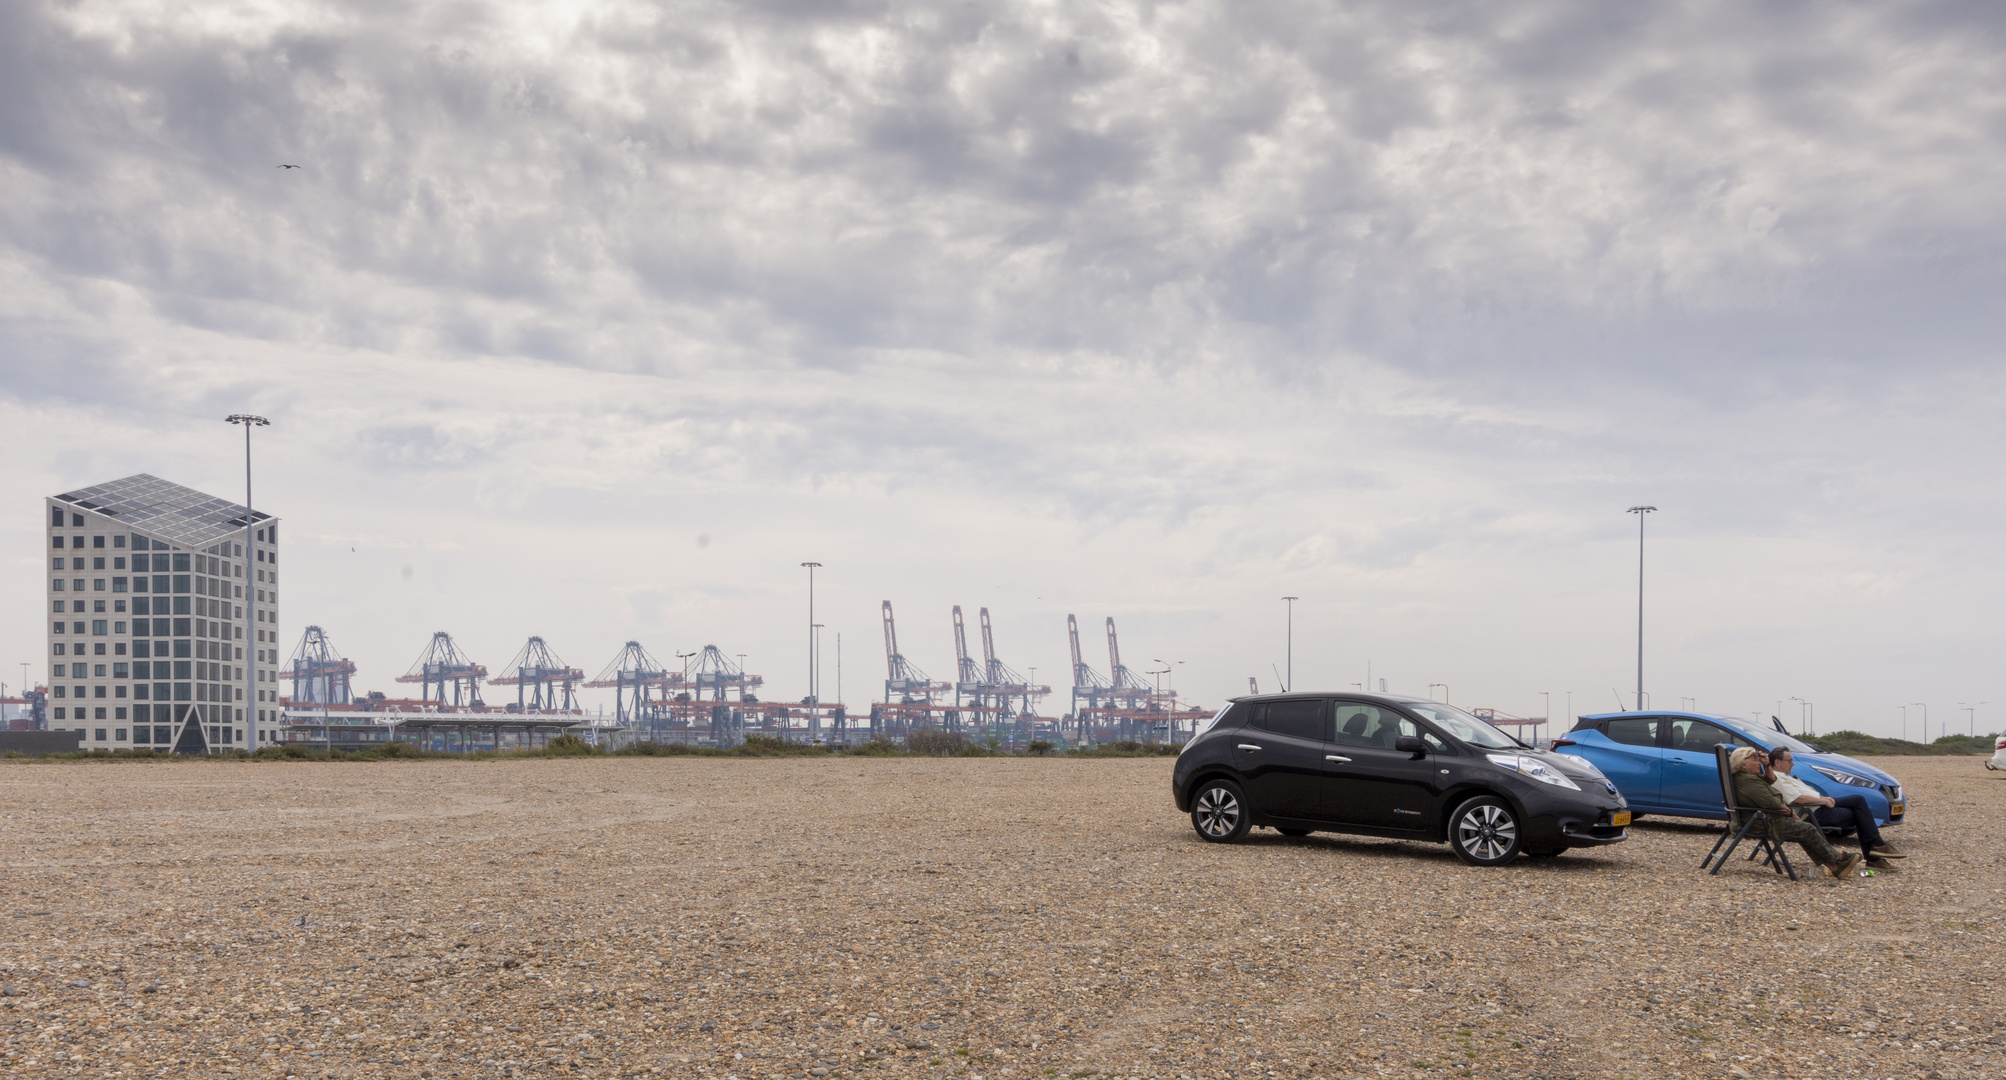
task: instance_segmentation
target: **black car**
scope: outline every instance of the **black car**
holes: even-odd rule
[[[1551,857],[1571,847],[1622,842],[1631,816],[1623,796],[1595,767],[1580,759],[1533,749],[1467,712],[1425,699],[1368,694],[1292,693],[1235,699],[1187,744],[1177,762],[1173,777],[1175,801],[1204,840],[1221,843],[1238,841],[1254,826],[1268,826],[1295,837],[1317,830],[1447,843],[1466,864],[1499,865],[1521,854]]]

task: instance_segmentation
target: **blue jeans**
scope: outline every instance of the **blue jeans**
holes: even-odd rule
[[[1883,841],[1871,809],[1863,795],[1847,795],[1837,797],[1835,807],[1820,807],[1814,811],[1814,821],[1822,827],[1849,828],[1856,830],[1863,852],[1869,852],[1882,845]]]

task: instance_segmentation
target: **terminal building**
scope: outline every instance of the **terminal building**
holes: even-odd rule
[[[44,516],[49,543],[48,729],[80,731],[82,750],[137,749],[194,753],[247,748],[246,714],[256,715],[264,732],[274,732],[279,716],[277,519],[259,512],[248,523],[244,505],[142,474],[46,498]]]

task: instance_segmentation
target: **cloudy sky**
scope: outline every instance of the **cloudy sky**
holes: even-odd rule
[[[593,675],[631,638],[663,658],[713,642],[767,676],[770,698],[805,694],[806,559],[819,560],[825,686],[861,707],[885,671],[878,603],[893,600],[905,653],[937,677],[953,672],[949,606],[990,607],[1006,662],[1066,684],[1065,614],[1078,613],[1104,671],[1103,619],[1116,617],[1129,667],[1176,661],[1179,692],[1210,705],[1285,666],[1283,595],[1294,595],[1297,686],[1375,684],[1523,714],[1608,709],[1635,684],[1637,503],[1651,503],[1645,682],[1655,704],[1791,718],[1810,700],[1822,729],[1944,722],[2002,726],[2002,255],[2006,248],[2006,15],[1996,3],[1119,3],[155,2],[22,0],[0,6],[0,421],[7,436],[0,679],[43,672],[40,497],[142,470],[223,495],[241,494],[241,441],[223,414],[261,411],[258,502],[287,520],[289,636],[316,622],[361,666],[360,687],[389,689],[439,628],[496,668],[533,632]]]

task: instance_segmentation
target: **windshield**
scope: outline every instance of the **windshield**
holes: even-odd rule
[[[1470,714],[1447,704],[1403,702],[1403,707],[1417,714],[1461,741],[1477,747],[1491,749],[1521,749],[1522,745],[1505,733]]]
[[[1772,746],[1784,746],[1796,753],[1821,754],[1825,752],[1772,727],[1765,727],[1736,718],[1720,720],[1723,724]]]

